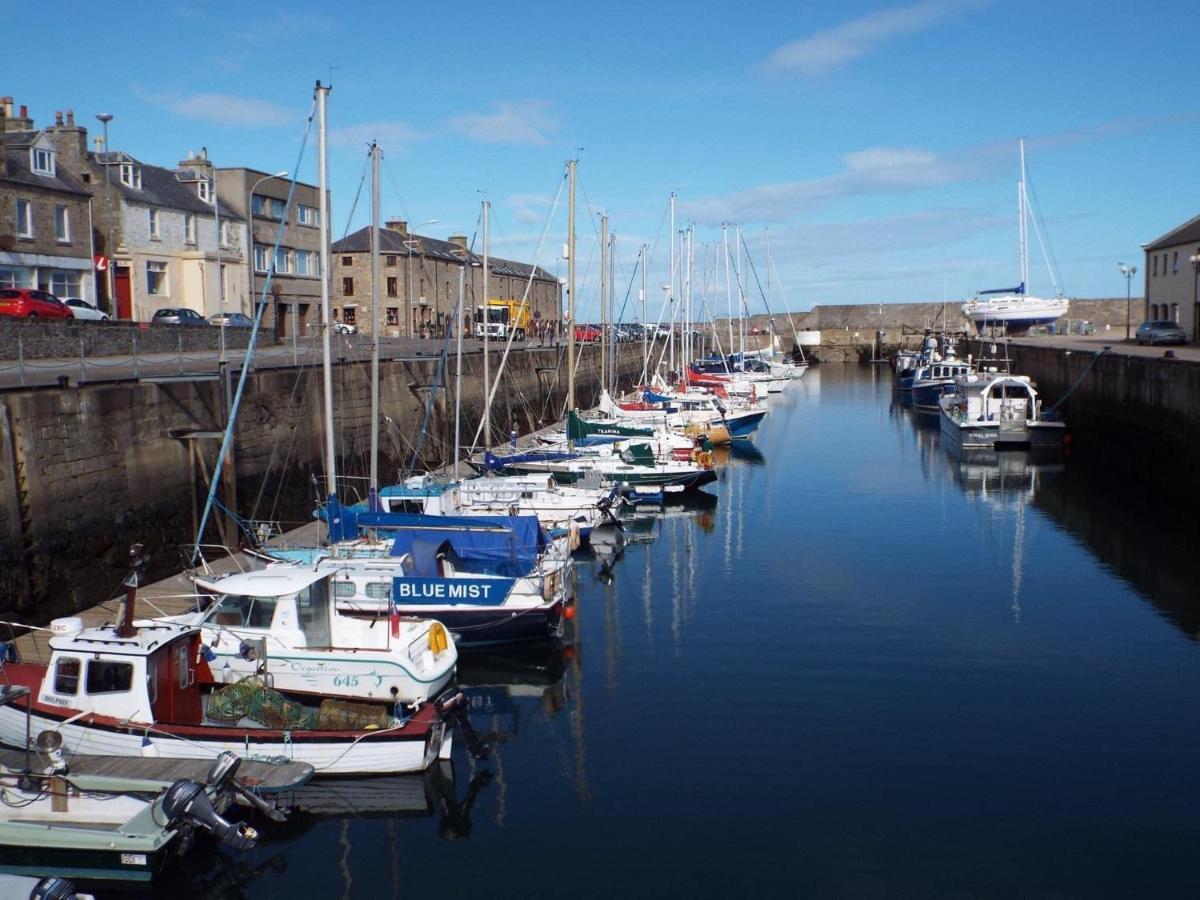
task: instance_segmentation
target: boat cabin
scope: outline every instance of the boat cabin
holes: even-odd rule
[[[968,421],[977,422],[1020,423],[1023,427],[1027,422],[1039,420],[1041,405],[1036,390],[1027,376],[970,373],[959,377],[956,381],[956,404],[962,411]]]
[[[213,680],[206,662],[199,657],[199,634],[195,629],[171,623],[140,623],[133,637],[117,637],[113,628],[89,628],[69,634],[59,634],[50,639],[51,655],[36,695],[38,704],[137,723],[160,723],[199,724],[202,719],[202,699],[199,684]],[[78,619],[64,621],[78,623]]]

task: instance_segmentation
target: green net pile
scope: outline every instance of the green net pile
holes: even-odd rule
[[[391,721],[386,705],[357,702],[328,698],[324,699],[316,711],[266,686],[251,676],[218,689],[209,696],[206,714],[209,719],[232,727],[245,717],[267,728],[285,730],[365,730],[387,728]]]

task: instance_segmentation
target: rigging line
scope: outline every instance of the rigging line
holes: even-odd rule
[[[1050,242],[1048,233],[1043,236],[1044,221],[1035,189],[1029,177],[1026,173],[1026,194],[1032,194],[1033,200],[1031,219],[1034,225],[1035,234],[1038,239],[1048,271],[1049,276],[1057,296],[1063,296],[1063,291],[1060,285],[1061,275],[1053,249]],[[1038,227],[1040,222],[1042,227]]]
[[[402,212],[407,220],[411,220],[410,213],[399,187],[395,174],[390,167],[388,159],[383,158],[383,168],[391,183],[391,185],[396,194],[396,198]]]
[[[306,378],[310,366],[308,352],[304,361],[297,370],[289,397],[280,424],[285,428],[297,403],[301,385]],[[250,519],[256,518],[266,490],[267,481],[265,477],[260,483],[258,493],[251,507]],[[283,437],[277,433],[265,471],[269,473],[275,471],[275,463]],[[289,448],[284,460],[283,471],[286,473],[292,450],[297,440],[297,428],[286,429],[290,434]],[[277,506],[280,488],[277,486],[275,497],[271,510],[271,518]]]
[[[366,180],[368,167],[370,162],[370,156],[364,162],[364,166],[356,193],[346,220],[346,224],[343,233],[343,240],[348,236],[351,223],[361,196],[362,190]]]
[[[247,347],[235,394],[229,410],[228,420],[218,457],[215,463],[209,490],[195,539],[191,561],[194,566],[200,552],[200,545],[213,507],[225,460],[229,454],[233,438],[233,427],[245,391],[245,387],[253,362],[256,345],[269,293],[274,280],[275,266],[268,267]],[[301,165],[304,158],[316,113],[318,99],[314,96],[290,183],[283,216],[277,228],[271,259],[277,258],[292,208]],[[320,277],[327,278],[328,272],[322,272]]]
[[[774,273],[777,285],[783,298],[784,304],[784,312],[786,313],[793,335],[794,340],[798,343],[798,335],[790,307],[790,302],[788,298],[777,268],[774,263],[772,258],[768,255],[768,265],[769,271]]]
[[[531,264],[530,272],[523,291],[520,310],[524,311],[528,306],[528,300],[538,266],[536,261],[540,257],[564,190],[567,183],[567,175],[564,171],[553,202],[547,213],[534,253],[534,260]],[[490,389],[486,402],[489,408],[493,402],[503,373],[510,355],[515,335],[515,328],[509,333],[495,379]],[[477,450],[483,424],[481,420],[473,437],[470,450],[472,454]],[[570,326],[573,333],[574,325],[573,321]]]

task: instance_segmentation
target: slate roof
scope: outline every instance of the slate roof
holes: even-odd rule
[[[1197,216],[1148,244],[1142,246],[1145,251],[1150,252],[1184,244],[1200,244],[1200,216]]]
[[[111,184],[125,200],[131,202],[211,215],[214,211],[211,205],[200,199],[195,188],[196,179],[193,173],[186,170],[170,169],[143,163],[123,152],[113,151],[109,153],[89,153],[89,157],[102,169],[106,160],[113,167]],[[120,162],[129,162],[141,168],[141,189],[135,189],[123,183],[119,177],[119,166]],[[220,215],[223,220],[245,221],[243,217],[232,210],[225,201],[220,200]],[[181,177],[189,180],[181,182]]]
[[[70,193],[86,197],[91,194],[79,180],[56,165],[54,177],[33,173],[30,164],[30,147],[40,132],[34,131],[27,132],[9,132],[4,135],[6,168],[5,173],[0,180]]]
[[[402,233],[392,229],[380,228],[380,254],[414,254],[461,264],[468,254],[472,265],[482,265],[482,254],[467,253],[456,243],[409,233]],[[529,279],[532,271],[535,280],[548,281],[557,284],[557,279],[542,268],[489,255],[489,265],[492,273]],[[331,253],[370,253],[370,226],[366,226],[333,244]],[[411,248],[405,245],[410,240],[417,244]]]

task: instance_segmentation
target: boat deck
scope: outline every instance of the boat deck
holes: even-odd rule
[[[72,774],[93,775],[120,778],[157,780],[168,782],[183,779],[204,783],[212,763],[211,759],[188,759],[71,755],[68,760]],[[295,790],[307,784],[314,774],[312,766],[306,763],[297,762],[271,763],[244,759],[237,773],[238,780],[257,793],[268,794]],[[0,765],[11,771],[21,770],[26,765],[26,755],[23,751],[4,749],[0,751]],[[34,751],[31,764],[35,769],[39,765],[38,754]]]

